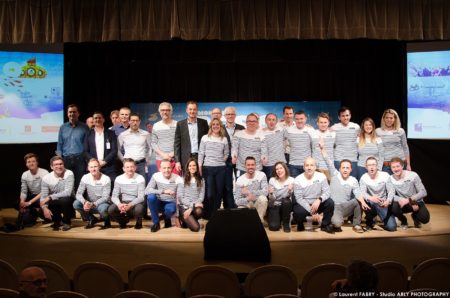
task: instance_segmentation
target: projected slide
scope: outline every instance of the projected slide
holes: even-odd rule
[[[56,142],[59,128],[63,121],[63,73],[64,63],[63,54],[36,53],[0,51],[0,143],[37,143]]]
[[[407,75],[408,119],[408,138],[429,139],[450,139],[450,50],[444,51],[413,52],[407,53]]]

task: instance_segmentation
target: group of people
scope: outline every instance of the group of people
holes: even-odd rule
[[[172,105],[166,101],[159,105],[160,121],[154,124],[151,132],[141,129],[141,116],[125,107],[111,113],[112,127],[104,128],[104,115],[98,111],[92,115],[93,128],[79,121],[79,108],[75,105],[68,105],[68,121],[60,127],[56,154],[50,161],[51,173],[38,167],[38,157],[31,153],[24,156],[28,170],[23,174],[19,207],[22,226],[36,222],[39,206],[45,219],[53,221],[54,230],[69,230],[76,209],[87,223],[86,228],[92,228],[100,220],[93,214],[98,213],[103,221],[103,228],[111,228],[111,220],[118,222],[120,228],[126,228],[130,217],[135,219],[135,228],[140,229],[149,209],[152,221],[151,232],[156,232],[161,228],[160,217],[164,220],[164,228],[178,225],[197,232],[201,227],[199,218],[209,219],[223,204],[223,208],[255,208],[262,223],[267,219],[268,228],[273,231],[291,232],[291,213],[299,231],[305,230],[304,222],[320,222],[320,229],[328,233],[339,232],[346,218],[352,216],[353,230],[359,233],[380,227],[374,223],[377,214],[383,222],[383,228],[391,232],[397,229],[396,216],[404,229],[409,227],[404,213],[412,212],[415,227],[428,222],[430,215],[423,201],[426,191],[419,176],[411,170],[410,156],[405,134],[396,111],[388,109],[382,114],[381,127],[376,128],[372,118],[365,118],[360,126],[352,121],[350,108],[342,107],[338,112],[339,123],[330,126],[330,115],[321,112],[316,119],[318,130],[307,124],[307,114],[287,106],[283,108],[283,118],[279,121],[275,113],[268,113],[265,117],[266,128],[260,128],[260,116],[254,112],[246,116],[246,127],[236,123],[236,109],[228,106],[224,111],[225,123],[221,123],[222,111],[217,108],[212,109],[210,122],[197,117],[199,107],[195,101],[189,101],[186,105],[187,118],[178,122],[172,119]],[[156,157],[157,172],[149,174],[146,166],[153,152]],[[365,212],[366,226],[360,225]]]

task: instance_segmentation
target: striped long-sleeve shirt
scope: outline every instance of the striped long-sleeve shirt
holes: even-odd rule
[[[312,156],[312,149],[311,136],[314,130],[313,128],[309,127],[304,127],[300,129],[296,126],[292,126],[285,129],[285,137],[289,143],[290,151],[289,164],[297,166],[303,166],[304,160],[308,157]]]
[[[242,192],[242,188],[247,188],[249,192],[253,194],[257,197],[261,195],[267,196],[268,192],[268,187],[266,175],[260,171],[255,171],[254,177],[250,179],[247,176],[247,174],[242,175],[237,179],[235,187],[235,192],[234,196],[236,205],[239,206],[247,206],[248,202],[247,198]]]
[[[183,182],[181,185],[179,193],[177,195],[179,199],[180,204],[184,209],[188,209],[193,207],[194,204],[203,202],[205,193],[205,181],[202,179],[201,187],[198,187],[195,178],[192,178],[189,184],[187,185],[186,186]]]
[[[389,184],[389,189],[388,197],[389,201],[397,201],[403,198],[410,198],[415,201],[423,201],[423,199],[427,194],[426,190],[420,178],[416,172],[404,170],[404,177],[397,180],[393,175],[390,176],[387,183]]]
[[[76,195],[76,199],[83,204],[87,201],[93,202],[95,206],[99,206],[100,204],[105,203],[109,200],[110,196],[111,186],[111,180],[107,175],[101,174],[100,179],[97,180],[89,173],[83,176],[80,182]]]
[[[274,205],[276,206],[280,206],[283,198],[291,198],[293,190],[293,188],[292,187],[292,192],[290,192],[288,186],[294,183],[294,178],[292,177],[288,177],[285,181],[281,182],[273,177],[269,179],[269,185],[272,186],[273,190],[273,194],[275,199]]]
[[[332,177],[330,183],[330,196],[335,203],[336,204],[343,203],[355,198],[359,198],[361,194],[360,191],[358,180],[352,176],[350,176],[346,179],[344,179],[341,173],[335,168],[334,163],[331,159],[327,157],[328,158],[324,158],[327,164],[328,169]]]
[[[226,137],[221,138],[219,137],[204,135],[201,140],[199,149],[198,162],[204,166],[225,166],[225,161],[228,157],[229,151],[228,142]]]
[[[382,129],[377,127],[376,132],[377,136],[381,138],[383,143],[384,149],[384,161],[390,161],[394,157],[398,157],[404,160],[406,156],[409,156],[409,148],[407,142],[405,131],[401,127],[399,130],[391,131]]]
[[[266,128],[263,131],[265,139],[265,144],[267,155],[268,161],[266,166],[273,166],[277,162],[281,161],[286,162],[284,151],[284,130],[280,128],[276,128],[272,131]]]
[[[388,184],[387,182],[390,176],[388,173],[382,171],[378,171],[376,176],[373,180],[368,173],[363,174],[360,180],[360,186],[361,194],[367,202],[371,196],[376,196],[382,200],[386,200],[388,197]],[[392,183],[391,186],[392,188]]]
[[[322,202],[326,200],[330,197],[330,188],[326,176],[322,173],[315,171],[311,179],[306,178],[305,173],[302,174],[296,177],[294,181],[294,193],[296,202],[309,212],[311,211],[311,205],[317,198],[321,198]]]
[[[360,140],[358,136],[356,143],[358,151],[358,160],[357,164],[361,167],[365,167],[366,165],[366,161],[368,157],[374,157],[377,159],[378,165],[378,169],[381,170],[383,165],[384,157],[384,147],[381,138],[377,137],[375,143],[371,142],[371,140],[370,139],[366,139],[366,143],[362,145],[359,145]]]
[[[41,189],[41,196],[40,201],[44,200],[48,196],[53,200],[57,200],[64,197],[68,197],[73,194],[74,184],[74,173],[66,168],[62,177],[57,177],[53,171],[46,175],[42,178]]]
[[[232,141],[232,156],[237,156],[236,168],[242,171],[245,171],[245,159],[249,156],[253,156],[256,161],[256,170],[262,170],[261,159],[262,156],[267,156],[266,148],[264,138],[262,131],[258,131],[253,134],[248,134],[245,130],[235,131]]]
[[[114,204],[118,205],[121,203],[135,205],[144,202],[145,179],[142,175],[135,173],[131,179],[124,173],[116,178],[114,183],[114,187],[111,199]]]
[[[351,161],[357,161],[357,149],[355,145],[355,141],[358,136],[360,131],[360,127],[357,123],[350,122],[345,126],[341,123],[337,123],[332,126],[331,129],[336,132],[336,137],[334,155],[334,160],[340,161],[343,159],[348,159]]]
[[[37,195],[41,192],[41,188],[42,178],[49,173],[46,169],[38,168],[37,172],[34,176],[30,170],[24,172],[21,177],[21,188],[20,197],[21,199],[25,199],[30,195],[36,196]]]
[[[317,164],[317,169],[327,169],[327,165],[320,151],[319,144],[320,140],[323,139],[325,149],[326,149],[327,153],[331,160],[334,160],[334,148],[336,136],[336,132],[328,130],[322,133],[320,130],[314,130],[311,137],[312,143],[312,157],[316,160]]]
[[[177,121],[173,120],[170,124],[166,124],[161,120],[154,124],[152,131],[152,139],[151,144],[154,151],[159,150],[163,151],[165,153],[169,153],[174,151],[174,142],[176,126]],[[156,153],[156,159],[161,161],[162,157],[157,154]]]
[[[145,195],[152,194],[156,194],[159,200],[164,201],[171,202],[176,201],[177,195],[180,193],[183,182],[183,179],[179,176],[175,174],[171,174],[170,178],[165,178],[161,172],[156,172],[158,173],[153,174],[151,179],[149,183],[145,189]],[[174,191],[174,195],[164,194],[162,192],[166,190],[170,190]]]

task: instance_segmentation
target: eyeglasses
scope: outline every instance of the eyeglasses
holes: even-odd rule
[[[29,281],[23,280],[20,282],[26,282],[31,283],[35,286],[46,285],[48,281],[47,279],[36,279],[38,280]]]
[[[245,122],[250,123],[256,123],[259,121],[255,120],[248,120]]]
[[[226,113],[225,116],[233,116],[237,114],[234,113]]]

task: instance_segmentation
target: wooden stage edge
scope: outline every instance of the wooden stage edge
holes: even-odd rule
[[[100,226],[90,230],[84,230],[84,224],[76,219],[70,232],[52,231],[49,225],[40,224],[14,233],[0,233],[0,258],[9,262],[19,270],[28,262],[35,259],[49,259],[62,265],[71,276],[77,266],[85,261],[101,261],[116,267],[126,282],[129,270],[142,263],[161,263],[172,267],[179,275],[184,283],[189,272],[198,266],[206,264],[216,264],[224,266],[236,272],[246,273],[263,264],[255,262],[207,261],[203,259],[203,243],[204,229],[197,234],[180,228],[161,229],[158,233],[149,233],[149,222],[144,222],[143,230],[135,230],[131,227],[125,230],[118,229],[98,230]],[[292,269],[300,282],[304,275],[310,268],[323,263],[332,262],[346,264],[355,259],[363,259],[372,263],[389,260],[395,260],[405,265],[410,274],[415,266],[423,260],[435,257],[450,257],[450,206],[428,204],[432,221],[419,229],[411,227],[412,221],[409,216],[410,229],[393,232],[373,231],[358,234],[353,232],[350,225],[344,226],[343,232],[330,235],[317,229],[313,232],[297,232],[294,225],[292,233],[266,231],[271,244],[272,256],[271,264],[284,265]],[[15,211],[11,209],[0,210],[0,226],[5,222],[11,222],[15,215]]]

